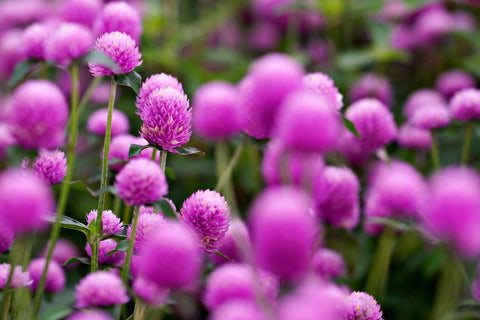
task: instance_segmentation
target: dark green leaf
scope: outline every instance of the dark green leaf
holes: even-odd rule
[[[154,204],[154,208],[156,209],[160,209],[164,216],[169,217],[176,217],[171,205],[166,199],[162,198]]]
[[[107,235],[109,236],[104,236],[103,235],[102,240],[109,239],[113,239],[118,241],[122,241],[126,239],[126,236],[124,235]]]
[[[361,137],[356,129],[354,124],[348,119],[344,116],[342,116],[342,119],[345,126],[349,131],[353,133],[356,137],[360,139]]]
[[[345,52],[339,55],[336,62],[339,68],[345,70],[357,70],[369,65],[374,64],[375,60],[372,50],[358,50],[356,51],[351,51]]]
[[[74,188],[87,191],[88,193],[94,197],[98,197],[100,195],[108,192],[115,195],[117,194],[117,189],[113,186],[107,186],[98,190],[94,190],[86,185],[84,182],[80,181],[72,181],[71,184]]]
[[[125,252],[127,251],[129,243],[127,240],[123,240],[118,243],[115,249],[107,253],[107,256],[113,255],[115,253],[120,251]]]
[[[23,62],[16,65],[12,75],[9,80],[8,85],[10,87],[14,87],[23,80],[32,69],[33,67],[39,63],[39,61],[35,60],[28,60]]]
[[[127,162],[127,161],[116,158],[112,158],[112,159],[108,161],[109,165],[118,164],[126,164]]]
[[[56,306],[51,308],[46,312],[46,313],[41,316],[40,320],[58,320],[63,319],[67,316],[72,312],[72,308],[65,306]]]
[[[140,155],[143,150],[150,147],[151,146],[145,145],[141,145],[131,144],[129,150],[129,158],[133,158],[131,157],[136,156]]]
[[[205,155],[205,153],[204,152],[193,147],[179,147],[173,149],[177,151],[177,154],[184,155],[190,155],[199,153],[201,156]]]
[[[67,266],[73,263],[78,262],[86,265],[90,265],[91,264],[91,260],[87,258],[83,257],[73,257],[68,260],[68,261],[63,264],[63,266]]]
[[[135,71],[131,71],[130,73],[126,74],[116,75],[114,76],[115,82],[119,85],[123,86],[127,86],[133,89],[136,94],[140,93],[139,92],[142,80],[141,76]]]
[[[115,72],[121,71],[118,65],[109,57],[103,53],[97,51],[93,51],[86,55],[83,59],[86,63],[93,62],[97,63],[101,65],[109,68]]]
[[[370,20],[367,24],[369,31],[369,33],[375,46],[378,47],[384,47],[388,46],[389,39],[390,35],[390,28],[387,24],[372,20]]]
[[[67,216],[63,216],[60,222],[60,226],[63,228],[67,229],[76,230],[82,232],[86,235],[88,235],[89,231],[88,227],[84,224],[74,219]],[[47,221],[53,224],[56,222],[55,216],[50,218],[47,218]]]
[[[170,180],[175,180],[176,176],[173,170],[173,169],[167,167],[166,169],[165,167],[165,173],[166,177]]]
[[[216,251],[215,254],[219,256],[224,258],[230,262],[234,262],[234,260],[233,260],[224,254],[218,251]]]

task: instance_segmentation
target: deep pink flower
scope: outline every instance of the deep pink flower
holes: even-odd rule
[[[475,88],[476,83],[474,78],[466,72],[459,70],[450,70],[439,75],[436,80],[436,88],[439,92],[443,94],[445,98],[449,99],[455,95],[459,91],[469,88]]]
[[[383,320],[382,313],[380,306],[374,298],[367,293],[355,291],[350,294],[349,299],[349,311],[345,319],[348,320]]]
[[[142,85],[139,93],[136,99],[136,105],[138,109],[138,113],[142,113],[144,105],[146,104],[149,99],[151,94],[157,90],[169,87],[177,90],[183,93],[183,89],[182,85],[178,80],[178,79],[170,75],[163,73],[155,74],[146,79]]]
[[[373,73],[366,73],[359,79],[353,84],[350,90],[350,100],[353,102],[365,98],[375,98],[379,100],[383,103],[388,107],[392,107],[393,97],[393,90],[390,83],[387,78]]]
[[[51,292],[56,293],[61,292],[65,289],[66,279],[65,272],[57,261],[51,260],[49,264],[47,272],[47,276],[45,286],[45,292]],[[38,285],[40,281],[43,271],[45,267],[46,259],[44,258],[38,258],[31,261],[28,270],[33,281],[31,285],[32,291],[36,291]]]
[[[308,91],[319,95],[327,99],[330,105],[334,107],[336,110],[340,110],[343,106],[343,96],[335,85],[333,81],[328,75],[319,72],[307,74],[302,78],[303,88]]]
[[[33,169],[37,174],[41,178],[48,184],[56,184],[61,182],[66,174],[67,168],[67,160],[63,151],[57,150],[50,151],[46,150],[41,150],[39,156],[34,160],[33,165]]]
[[[127,34],[134,39],[138,46],[142,32],[142,23],[139,11],[134,7],[124,1],[119,1],[117,2],[111,2],[104,5],[94,24],[94,30],[97,36],[107,33],[117,31]]]
[[[130,300],[120,277],[114,273],[105,271],[96,271],[98,272],[91,273],[86,276],[76,285],[75,290],[76,305],[78,308],[101,307],[105,307],[124,304]]]
[[[95,134],[103,136],[105,135],[107,123],[108,110],[107,108],[103,108],[97,110],[91,114],[87,122],[87,130]],[[130,127],[128,118],[121,110],[114,109],[112,114],[111,131],[111,136],[114,137],[118,135],[124,134],[128,133]]]

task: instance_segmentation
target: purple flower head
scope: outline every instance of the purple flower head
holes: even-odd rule
[[[68,118],[68,106],[64,96],[58,88],[51,82],[44,80],[29,80],[17,88],[14,93],[12,98],[8,120],[11,132],[19,145],[25,148],[35,149],[42,148],[50,149],[59,147],[63,143],[64,137],[64,128]]]
[[[99,307],[105,307],[124,304],[130,300],[120,277],[114,273],[105,271],[96,271],[98,272],[91,273],[86,276],[76,285],[75,289],[76,307],[80,308]]]
[[[313,93],[305,92],[296,92],[285,98],[277,118],[275,129],[273,135],[285,144],[287,148],[294,150],[309,152],[326,152],[332,149],[336,143],[341,130],[341,124],[339,114],[333,107],[328,100]]]
[[[168,186],[165,175],[157,163],[150,160],[140,158],[131,160],[116,176],[115,187],[117,188],[120,198],[122,198],[127,205],[143,205],[155,202],[168,193]]]
[[[46,218],[51,217],[54,211],[54,200],[51,191],[45,183],[34,174],[29,171],[22,171],[18,169],[10,169],[0,174],[0,221],[2,221],[2,226],[10,230],[15,233],[29,232],[44,226]]]
[[[412,118],[410,119],[410,123],[420,128],[425,129],[434,129],[441,128],[447,126],[450,122],[450,115],[449,111],[446,106],[442,104],[443,105],[427,105],[419,109],[414,113]]]
[[[311,60],[316,63],[321,65],[327,62],[330,54],[329,53],[328,47],[325,41],[321,39],[312,38],[308,43],[307,46],[308,54]]]
[[[422,43],[429,43],[433,42],[437,40],[448,32],[453,30],[454,26],[454,22],[453,18],[447,10],[442,6],[437,6],[432,8],[421,13],[416,19],[414,26],[414,31],[415,33]]]
[[[309,211],[311,207],[310,199],[304,194],[296,189],[288,187],[276,187],[267,189],[256,199],[250,211],[250,223],[254,253],[259,266],[282,279],[290,281],[300,279],[307,270],[316,235],[318,230],[313,216]]]
[[[87,129],[88,131],[101,136],[105,135],[107,123],[108,110],[107,108],[103,108],[95,111],[89,118],[87,124]],[[127,134],[129,130],[129,121],[127,116],[122,112],[114,108],[112,115],[111,130],[111,136],[114,137],[123,134]]]
[[[242,247],[250,244],[250,238],[248,230],[244,222],[240,219],[232,219],[228,230],[225,235],[225,237],[218,247],[217,250],[235,262],[242,262],[246,259],[242,250],[244,248]],[[214,261],[218,265],[228,263],[228,260],[215,254],[210,254],[210,259]]]
[[[259,306],[254,303],[250,301],[235,300],[224,304],[213,311],[207,320],[266,320],[268,319],[262,312]]]
[[[112,69],[111,67],[95,62],[89,62],[89,69],[91,74],[96,77],[106,76],[110,76],[118,74],[126,74],[131,72],[138,66],[142,64],[141,57],[142,56],[134,40],[127,34],[116,31],[103,34],[96,40],[93,50],[104,54],[109,58],[116,63],[116,67]]]
[[[66,282],[66,278],[65,273],[61,266],[58,262],[54,261],[50,261],[47,272],[47,276],[45,286],[45,292],[49,292],[58,293],[63,291],[65,287]],[[31,261],[29,266],[28,271],[33,281],[30,287],[35,292],[40,281],[43,271],[45,267],[46,259],[44,258],[38,258]]]
[[[14,233],[8,229],[4,227],[0,227],[0,254],[8,250],[12,245],[14,241]]]
[[[453,18],[454,30],[471,32],[475,30],[476,30],[476,21],[472,14],[468,12],[461,11],[451,12],[452,18]]]
[[[102,213],[102,234],[106,236],[113,235],[119,235],[123,230],[124,225],[118,217],[110,210],[104,210]],[[98,212],[94,209],[89,212],[86,217],[87,225],[88,225],[94,220],[96,221],[97,216]]]
[[[193,112],[192,119],[194,131],[200,136],[205,138],[214,140],[221,139],[227,139],[243,129],[244,123],[244,114],[241,108],[241,100],[237,88],[230,84],[225,82],[211,82],[202,86],[196,91],[193,102]]]
[[[166,304],[166,301],[170,293],[168,289],[161,288],[156,285],[152,282],[147,280],[142,277],[139,277],[134,280],[133,286],[133,290],[135,294],[139,297],[146,303],[151,306],[160,307]]]
[[[319,95],[325,98],[329,103],[333,107],[337,110],[340,110],[343,106],[343,97],[340,93],[338,89],[331,78],[325,74],[319,72],[315,73],[306,74],[302,79],[302,88],[308,91]]]
[[[82,25],[73,23],[62,23],[58,28],[54,29],[45,42],[44,54],[46,59],[64,68],[69,66],[74,60],[79,58],[87,53],[91,48],[93,44],[93,37],[89,29]]]
[[[189,107],[189,102],[187,96],[181,92],[171,87],[167,87],[153,92],[147,102],[139,112],[140,117],[143,122],[140,133],[142,137],[151,144],[159,146],[168,151],[172,152],[174,148],[179,147],[189,141],[191,134],[192,111]]]
[[[161,230],[154,231],[142,248],[137,259],[138,267],[138,272],[148,280],[154,282],[157,286],[167,288],[179,288],[191,285],[197,282],[201,268],[201,251],[193,234],[187,229],[181,225],[176,223],[169,223],[169,227]]]
[[[304,72],[302,66],[295,60],[283,54],[274,53],[262,57],[254,62],[250,67],[248,77],[252,83],[246,83],[241,91],[249,103],[245,104],[246,110],[246,132],[250,135],[256,138],[265,138],[270,136],[277,116],[278,111],[284,98],[290,93],[301,88],[302,82],[302,77]]]
[[[401,50],[411,50],[415,48],[420,42],[419,38],[415,33],[410,27],[410,25],[404,24],[400,24],[393,27],[390,38],[390,44],[394,49]]]
[[[397,133],[397,129],[394,120],[393,115],[383,103],[376,99],[370,98],[364,98],[350,105],[345,114],[346,118],[353,122],[354,125],[360,136],[361,143],[364,149],[371,150],[375,150],[383,147],[387,144],[395,139]]]
[[[25,28],[23,35],[23,40],[25,47],[25,53],[28,58],[37,59],[44,59],[44,51],[46,39],[47,39],[53,30],[50,26],[45,23],[35,23]]]
[[[110,83],[104,81],[99,83],[92,93],[90,100],[92,104],[104,105],[108,104],[109,99],[110,95]],[[116,91],[115,101],[117,101],[119,97],[121,92]]]
[[[15,140],[11,133],[10,127],[4,122],[0,122],[0,159],[2,159],[5,157],[7,149],[15,144]]]
[[[455,95],[459,91],[469,88],[475,88],[476,83],[473,77],[467,73],[460,70],[451,70],[441,74],[436,81],[436,88],[445,98],[449,99]]]
[[[403,18],[408,14],[409,10],[408,6],[406,4],[403,0],[391,0],[385,2],[381,10],[381,17],[386,20],[399,20]]]
[[[433,105],[446,105],[446,101],[441,94],[433,90],[427,89],[420,89],[411,94],[408,98],[403,108],[403,112],[407,119],[411,119],[416,111],[426,106]]]
[[[358,178],[350,168],[346,167],[338,167],[328,166],[324,170],[317,187],[315,190],[315,199],[317,214],[324,220],[336,227],[341,227],[349,229],[353,229],[357,226],[359,219],[359,194],[360,184]]]
[[[6,30],[13,27],[26,25],[32,22],[41,20],[52,14],[52,8],[49,2],[38,0],[26,0],[22,1],[10,0],[0,2],[0,26],[1,30]]]
[[[280,33],[273,23],[266,22],[260,22],[255,24],[249,32],[247,38],[249,44],[256,50],[261,52],[265,52],[273,50],[277,45],[279,41],[280,37]]]
[[[162,215],[153,213],[146,213],[139,215],[138,220],[137,229],[135,237],[134,248],[135,250],[139,251],[146,242],[148,238],[151,233],[166,227],[167,221]],[[132,226],[129,226],[127,230],[127,238],[130,242],[131,236]]]
[[[476,120],[480,119],[480,90],[472,88],[470,89],[464,89],[456,93],[451,100],[449,104],[450,113],[452,117],[464,121]]]
[[[67,240],[60,238],[57,242],[54,249],[52,256],[52,260],[57,262],[58,264],[62,265],[67,262],[71,258],[80,256],[80,252],[74,244]],[[48,245],[43,252],[42,257],[46,257],[48,248]],[[66,267],[68,268],[73,265],[71,264]]]
[[[80,310],[82,311],[77,311],[73,313],[67,318],[65,319],[70,320],[113,320],[113,319],[109,314],[102,311],[94,310]]]
[[[22,266],[15,266],[14,269],[12,280],[10,287],[13,288],[26,287],[32,284],[32,281],[28,272],[22,272]],[[0,291],[4,288],[8,280],[9,274],[11,269],[11,265],[7,263],[2,263],[0,266]]]
[[[33,168],[37,175],[41,178],[48,184],[55,184],[60,183],[63,179],[66,173],[67,169],[67,160],[63,151],[57,150],[50,151],[46,150],[41,150],[39,156],[34,160],[33,164]]]
[[[141,17],[139,12],[137,9],[126,2],[122,1],[111,2],[103,6],[101,11],[94,24],[94,29],[97,36],[110,32],[118,31],[128,35],[139,44],[142,31]]]
[[[361,142],[351,131],[346,128],[344,128],[339,138],[336,148],[339,153],[353,166],[360,166],[364,164],[368,159],[374,150],[366,150],[363,146]]]
[[[380,306],[374,298],[368,294],[364,292],[359,292],[355,291],[350,294],[349,299],[349,303],[350,307],[347,316],[343,319],[350,320],[383,320],[382,313]]]
[[[157,90],[169,87],[177,90],[183,93],[183,89],[182,85],[178,80],[178,79],[170,75],[163,73],[153,75],[146,79],[142,85],[139,93],[136,99],[136,105],[138,109],[138,113],[142,113],[144,105],[146,104],[149,99],[151,94]]]
[[[219,192],[208,190],[200,190],[191,195],[183,204],[180,212],[181,216],[179,218],[184,225],[191,229],[193,233],[197,236],[199,244],[206,252],[214,252],[218,247],[224,238],[229,227],[230,215],[230,208],[224,197]]]
[[[120,134],[120,135],[113,137],[111,141],[108,158],[111,160],[114,158],[125,162],[129,161],[129,149],[132,144],[141,145],[146,145],[149,143],[144,139],[139,137],[135,137],[131,135],[124,134]],[[131,159],[143,158],[146,159],[151,159],[153,150],[152,148],[147,148],[142,151],[140,155],[132,157]],[[110,167],[112,170],[119,171],[125,166],[121,163],[116,163],[114,164],[110,164]]]
[[[341,254],[333,250],[325,248],[321,248],[315,252],[312,258],[312,267],[316,274],[322,278],[327,279],[335,278],[346,275],[346,269],[344,260]]]
[[[105,264],[117,266],[121,266],[125,261],[126,253],[122,251],[118,251],[112,254],[108,254],[112,251],[116,249],[117,245],[116,241],[112,239],[108,239],[100,241],[98,256],[98,264]],[[85,251],[86,251],[89,257],[91,257],[91,248],[88,242],[85,247]]]
[[[392,88],[387,78],[382,76],[371,73],[365,74],[352,85],[350,92],[350,98],[352,102],[365,98],[375,98],[379,100],[384,104],[389,107],[390,107],[393,101],[393,97]]]
[[[431,144],[431,133],[429,130],[416,127],[406,123],[399,128],[397,139],[397,143],[404,148],[408,148],[418,150],[422,150],[426,151],[430,150]]]
[[[25,52],[26,48],[23,42],[22,35],[23,37],[23,31],[15,29],[11,29],[0,35],[0,78],[4,80],[8,80],[12,75],[16,65],[26,59],[26,54]],[[0,14],[1,16],[1,9]]]
[[[98,0],[65,0],[62,4],[60,11],[60,15],[64,21],[72,22],[84,25],[91,28],[95,20],[101,9],[102,1]]]

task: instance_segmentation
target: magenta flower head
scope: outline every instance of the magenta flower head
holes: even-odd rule
[[[244,222],[240,219],[232,219],[228,230],[225,235],[225,238],[220,243],[217,250],[235,262],[243,262],[245,259],[245,255],[242,250],[244,246],[250,246],[250,238],[248,230]],[[224,264],[229,262],[228,260],[215,254],[210,254],[210,259],[214,261],[218,265]]]
[[[307,270],[316,235],[318,231],[313,216],[309,211],[311,207],[310,199],[304,194],[296,189],[289,187],[277,187],[267,189],[256,199],[250,211],[250,223],[254,253],[259,266],[282,279],[289,281],[297,280],[303,276]]]
[[[305,75],[302,80],[303,85],[302,88],[308,91],[319,95],[327,99],[330,105],[334,107],[336,110],[340,110],[343,106],[343,97],[340,93],[338,89],[331,78],[323,73],[318,72]]]
[[[143,111],[143,107],[149,99],[151,94],[157,90],[169,87],[177,90],[183,93],[183,89],[182,85],[178,80],[178,79],[170,75],[163,73],[153,75],[146,79],[142,85],[139,93],[136,99],[136,105],[139,110],[138,114]]]
[[[246,130],[248,134],[256,138],[265,138],[270,137],[278,111],[284,98],[290,93],[301,88],[302,82],[302,77],[304,72],[302,66],[295,60],[283,54],[273,53],[262,57],[254,62],[251,66],[247,78],[250,78],[251,84],[246,84],[241,93],[248,96],[247,110],[245,111],[247,115]]]
[[[60,238],[57,242],[54,249],[52,256],[52,260],[56,261],[58,264],[62,265],[67,262],[71,258],[80,256],[80,252],[74,244],[67,240]],[[48,245],[43,252],[42,257],[46,257],[48,248]],[[66,267],[68,268],[73,265],[71,264]]]
[[[73,313],[66,318],[68,320],[113,320],[113,319],[109,314],[102,311],[94,310],[80,310],[82,311],[77,311]]]
[[[168,187],[165,175],[157,163],[150,160],[140,158],[131,160],[116,176],[115,187],[117,188],[119,196],[128,205],[133,205],[137,206],[155,202],[168,193]]]
[[[433,42],[437,40],[448,32],[453,30],[454,26],[453,18],[449,12],[442,6],[439,6],[426,10],[417,17],[414,27],[414,31],[417,35],[421,42],[426,43]]]
[[[130,300],[119,276],[114,273],[105,271],[96,271],[98,272],[91,273],[86,276],[76,285],[75,289],[76,307],[80,308],[101,307],[105,307],[124,304]]]
[[[441,128],[447,126],[450,122],[450,115],[449,111],[446,106],[442,104],[443,105],[427,105],[419,109],[415,112],[413,116],[410,120],[410,123],[420,128],[425,129],[434,129]]]
[[[468,258],[478,257],[480,254],[480,236],[477,229],[480,228],[480,192],[480,178],[477,172],[469,168],[459,167],[448,167],[437,173],[431,178],[429,195],[424,209],[425,217],[424,225],[425,229],[435,236],[447,242],[462,255]]]
[[[350,294],[349,299],[349,311],[347,315],[344,319],[349,320],[383,320],[382,313],[380,306],[374,298],[368,294],[364,292],[359,292],[355,291]]]
[[[346,275],[346,270],[345,263],[342,255],[335,251],[325,248],[321,248],[315,252],[312,258],[312,267],[315,272],[318,276],[322,278],[327,279],[337,278]]]
[[[130,158],[129,157],[129,149],[132,144],[141,145],[147,145],[148,143],[145,139],[126,134],[121,134],[112,138],[109,151],[109,161],[115,158],[122,161],[128,162]],[[139,158],[150,159],[152,158],[153,148],[147,148],[142,150],[141,154],[133,157],[130,159],[135,159]],[[125,165],[121,163],[110,164],[111,170],[120,171]],[[159,157],[157,154],[157,160]]]
[[[399,128],[397,139],[397,143],[402,147],[416,150],[422,150],[426,151],[430,150],[431,144],[431,133],[429,130],[416,127],[406,123]]]
[[[0,254],[8,250],[12,245],[14,241],[14,233],[8,229],[4,227],[0,227]]]
[[[113,239],[106,239],[101,241],[100,242],[98,256],[98,260],[99,264],[106,264],[116,266],[121,266],[125,261],[126,256],[126,252],[120,251],[110,254],[108,254],[117,248],[117,242]],[[85,247],[85,251],[86,251],[89,257],[91,257],[91,248],[88,242]]]
[[[202,86],[196,91],[193,102],[193,112],[192,119],[194,131],[201,137],[214,140],[221,139],[227,139],[243,129],[244,123],[244,113],[241,106],[241,100],[237,88],[230,84],[225,82],[211,82]]]
[[[25,47],[25,51],[28,58],[35,59],[44,59],[44,53],[45,43],[51,32],[53,31],[51,27],[45,23],[35,23],[25,28],[23,35],[23,40]]]
[[[219,192],[208,190],[200,190],[191,195],[183,204],[180,212],[181,216],[179,218],[182,223],[192,230],[193,233],[197,236],[199,244],[206,252],[215,252],[224,238],[229,227],[230,215],[230,208],[224,197]]]
[[[62,23],[58,28],[54,29],[45,42],[45,59],[50,61],[64,68],[69,66],[74,60],[79,58],[89,52],[93,44],[93,37],[89,29],[82,25],[71,23]]]
[[[433,90],[427,89],[420,89],[411,94],[408,98],[403,108],[403,112],[407,119],[411,119],[416,111],[426,106],[433,105],[446,105],[446,102],[442,95],[437,92]]]
[[[152,282],[147,280],[142,277],[139,277],[134,280],[133,286],[133,290],[136,295],[141,298],[144,302],[150,306],[159,307],[165,305],[170,292],[168,289],[160,288]]]
[[[147,213],[139,215],[138,219],[137,230],[135,236],[134,249],[139,251],[146,242],[148,238],[151,233],[166,227],[167,221],[162,215],[153,213]],[[131,236],[132,226],[129,226],[127,230],[127,238],[130,242]]]
[[[14,70],[16,65],[26,59],[25,46],[22,39],[23,31],[15,29],[12,29],[7,31],[0,36],[0,78],[6,81],[10,78]]]
[[[213,311],[207,320],[265,320],[269,319],[262,312],[261,308],[256,304],[249,301],[236,300],[224,304]]]
[[[350,92],[350,100],[354,102],[355,101],[365,98],[375,98],[379,100],[384,104],[390,108],[393,101],[393,97],[392,88],[387,78],[382,76],[371,73],[365,74],[352,85]]]
[[[51,217],[54,211],[54,200],[51,191],[45,183],[32,172],[15,169],[10,169],[0,174],[0,219],[4,227],[15,233],[29,232],[44,226],[46,218]]]
[[[247,36],[247,41],[256,51],[265,52],[273,50],[277,45],[279,41],[280,37],[280,32],[273,23],[265,22],[260,22],[255,24],[249,32]]]
[[[312,93],[304,92],[296,92],[288,96],[284,101],[280,110],[273,135],[285,144],[287,148],[294,150],[309,152],[327,152],[333,148],[342,129],[339,115],[332,105],[324,98]]]
[[[436,81],[436,88],[439,92],[443,94],[445,98],[449,99],[454,96],[454,94],[461,90],[471,88],[475,88],[476,83],[473,77],[467,73],[460,70],[452,70],[443,73],[439,75]]]
[[[11,285],[10,287],[13,288],[26,287],[32,284],[32,281],[28,272],[29,271],[23,272],[21,266],[15,266],[14,269]],[[11,265],[7,263],[2,263],[0,266],[0,291],[4,288],[8,280],[9,274],[11,270]]]
[[[357,226],[359,219],[359,196],[360,184],[358,179],[354,172],[349,167],[337,167],[329,166],[324,170],[316,189],[315,190],[315,199],[317,214],[325,221],[336,227],[341,227],[349,229],[353,229]]]
[[[394,120],[393,115],[383,103],[376,99],[370,98],[364,98],[350,105],[345,114],[346,118],[353,122],[354,125],[360,136],[360,140],[363,147],[368,150],[375,150],[383,147],[387,144],[395,139],[397,133],[397,129]]]
[[[110,210],[104,210],[102,213],[102,234],[106,236],[113,235],[119,235],[123,230],[124,226],[120,219]],[[89,225],[94,219],[96,222],[98,211],[94,209],[89,212],[86,217],[87,225]]]
[[[63,143],[64,137],[64,128],[68,118],[68,106],[64,96],[58,88],[51,82],[44,80],[30,80],[19,86],[15,91],[12,98],[8,120],[12,135],[20,146],[31,149],[45,148],[50,149],[59,147]]]
[[[167,288],[179,288],[188,286],[196,283],[198,279],[201,268],[201,251],[193,234],[182,225],[175,223],[169,223],[168,227],[158,231],[154,231],[142,248],[137,259],[139,273],[147,280],[154,282],[157,286]]]
[[[120,1],[116,2],[111,2],[103,6],[103,7],[97,19],[94,24],[94,29],[97,36],[99,36],[105,33],[117,31],[129,35],[138,45],[139,43],[142,32],[141,16],[138,10],[124,1]]]
[[[34,160],[33,165],[33,169],[37,174],[41,178],[48,184],[52,184],[51,185],[59,183],[63,180],[67,170],[67,160],[63,151],[57,150],[50,151],[46,150],[41,150],[39,156]]]
[[[67,0],[63,1],[60,12],[61,17],[65,21],[72,22],[84,25],[91,28],[93,24],[102,7],[102,1],[98,0]]]
[[[189,107],[189,101],[186,95],[179,91],[170,87],[157,90],[151,94],[147,102],[139,111],[140,118],[143,122],[140,132],[141,136],[151,144],[159,146],[168,151],[175,152],[174,148],[179,147],[189,141],[191,134],[192,111]]]
[[[87,122],[87,130],[93,133],[101,136],[105,135],[107,123],[108,110],[107,108],[103,108],[97,110],[91,114]],[[127,116],[122,112],[114,108],[112,115],[111,130],[111,136],[114,137],[123,134],[127,134],[129,130],[129,121]]]
[[[480,90],[471,88],[472,89],[464,89],[456,93],[450,101],[449,105],[450,113],[452,117],[463,121],[467,121],[480,119]]]
[[[65,289],[66,279],[65,273],[61,266],[55,261],[50,261],[47,272],[47,276],[45,286],[45,292],[51,292],[56,293],[61,292]],[[33,282],[30,287],[35,292],[40,281],[43,271],[45,267],[46,259],[44,258],[38,258],[31,261],[28,270],[29,273]]]
[[[94,51],[102,53],[116,63],[116,67],[112,69],[111,67],[103,65],[97,62],[89,62],[89,69],[91,74],[96,77],[106,76],[110,76],[118,74],[126,74],[132,71],[138,66],[142,64],[141,57],[138,47],[133,39],[128,34],[116,31],[108,33],[102,34],[96,41],[93,48]]]

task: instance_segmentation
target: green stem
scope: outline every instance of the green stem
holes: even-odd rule
[[[123,215],[122,221],[124,224],[128,224],[130,222],[130,218],[131,206],[125,204]]]
[[[159,164],[163,172],[165,172],[167,156],[167,151],[161,149],[160,154]],[[153,158],[153,153],[152,156]]]
[[[472,137],[473,128],[473,124],[472,122],[468,122],[466,128],[466,130],[464,142],[462,150],[461,163],[462,165],[466,165],[467,163],[470,149]]]
[[[439,279],[437,285],[434,303],[431,319],[442,319],[452,315],[456,308],[461,288],[461,274],[457,268],[458,266],[457,262],[455,258],[450,258],[445,264]]]
[[[15,265],[12,263],[10,263],[10,272],[9,272],[7,281],[3,289],[3,293],[4,295],[2,303],[2,320],[7,320],[8,318],[10,308],[12,292],[10,290],[13,277],[14,270]]]
[[[60,233],[60,222],[65,212],[72,179],[75,159],[75,151],[77,142],[78,126],[78,65],[74,64],[70,67],[71,83],[72,87],[71,92],[71,105],[69,142],[67,152],[67,171],[61,186],[57,211],[56,220],[51,232],[49,242],[44,269],[34,297],[34,304],[31,315],[32,320],[36,319],[39,311],[42,300],[45,287],[47,271],[56,244]]]
[[[121,205],[121,199],[117,196],[115,196],[115,198],[113,208],[113,212],[118,216],[120,211]]]
[[[435,133],[432,130],[431,135],[431,154],[432,162],[433,166],[436,171],[440,169],[440,162],[438,150]]]
[[[133,320],[143,320],[148,307],[137,299],[135,303],[134,313],[133,318]]]
[[[92,95],[95,89],[101,81],[102,79],[102,77],[95,77],[92,81],[87,89],[84,94],[79,104],[79,110],[82,110],[85,105],[89,102]]]
[[[228,145],[225,141],[220,141],[216,143],[215,154],[217,169],[217,174],[218,180],[215,189],[219,192],[223,192],[227,201],[229,204],[233,212],[238,212],[238,207],[237,202],[235,197],[234,188],[231,180],[231,176],[234,168],[243,149],[243,143],[240,143],[237,147],[232,157],[228,160],[229,156]]]
[[[157,152],[157,149],[153,148],[152,153],[151,160],[154,161],[155,161]]]

